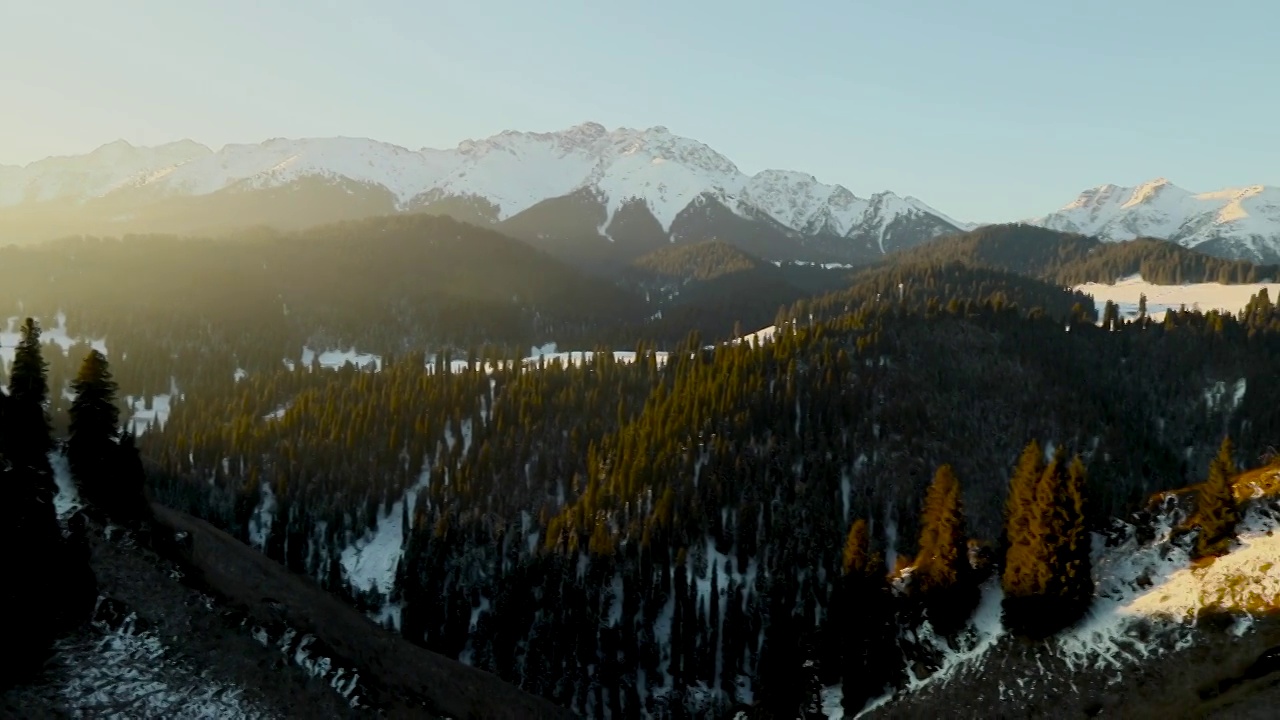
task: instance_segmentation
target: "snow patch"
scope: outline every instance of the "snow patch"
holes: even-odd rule
[[[119,628],[108,631],[98,639],[75,637],[62,640],[55,646],[60,659],[51,679],[57,684],[68,711],[79,717],[119,717],[122,708],[127,708],[124,714],[131,717],[180,717],[236,720],[269,717],[268,713],[244,696],[243,690],[230,683],[215,678],[206,670],[181,657],[152,632],[140,632],[135,629],[136,616],[130,614]]]
[[[1272,299],[1280,298],[1280,283],[1260,283],[1233,285],[1214,283],[1201,283],[1178,285],[1157,285],[1144,281],[1140,274],[1120,279],[1115,284],[1087,283],[1075,286],[1073,290],[1091,296],[1101,306],[1108,300],[1117,304],[1122,315],[1131,319],[1137,317],[1140,297],[1146,294],[1148,314],[1154,322],[1162,321],[1167,311],[1175,311],[1184,306],[1189,310],[1209,311],[1213,310],[1238,314],[1244,309],[1252,297],[1265,288]]]
[[[410,512],[415,508],[418,494],[427,488],[430,482],[430,463],[424,463],[424,470],[418,482],[406,491],[405,495],[394,503],[388,512],[379,514],[376,528],[341,551],[340,563],[347,581],[355,589],[378,592],[385,598],[390,597],[394,588],[397,568],[402,555],[404,538],[403,517],[407,506]]]

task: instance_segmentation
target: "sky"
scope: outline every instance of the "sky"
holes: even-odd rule
[[[1106,183],[1133,185],[1161,176],[1191,191],[1280,182],[1280,3],[1257,0],[1126,0],[825,0],[682,0],[577,0],[216,0],[0,0],[0,164],[23,164],[51,155],[80,154],[120,137],[140,146],[190,138],[211,146],[281,137],[365,136],[409,147],[447,147],[509,129],[549,132],[591,120],[610,128],[663,126],[712,146],[748,173],[774,167],[804,171],[865,196],[886,189],[913,196],[963,221],[1003,221],[1043,214],[1069,202],[1083,189]]]

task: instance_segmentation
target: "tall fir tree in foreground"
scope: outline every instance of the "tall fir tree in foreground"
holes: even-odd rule
[[[11,672],[0,673],[0,685],[22,679],[39,670],[50,653],[55,638],[87,617],[97,591],[85,547],[75,539],[65,540],[54,502],[56,487],[52,481],[48,455],[53,445],[44,406],[47,395],[46,366],[40,353],[38,325],[29,319],[23,328],[23,338],[17,350],[10,382],[10,395],[0,401],[4,421],[0,422],[0,546],[8,550],[5,582],[0,583],[0,622]]]
[[[107,360],[99,351],[93,349],[85,358],[72,385],[75,397],[70,409],[70,431],[66,445],[70,469],[84,500],[101,509],[119,522],[135,522],[149,516],[143,492],[143,468],[133,436],[127,433],[121,436],[119,425],[120,411],[116,403],[117,385],[111,374]]]
[[[1059,463],[1059,472],[1045,475],[1049,480],[1039,489],[1045,495],[1039,502],[1049,510],[1051,572],[1046,589],[1047,611],[1051,617],[1060,618],[1064,625],[1080,618],[1091,602],[1094,589],[1091,564],[1091,536],[1085,524],[1085,497],[1087,474],[1084,464],[1076,455],[1069,463]]]
[[[1235,497],[1232,479],[1237,472],[1234,457],[1234,446],[1229,436],[1222,441],[1218,454],[1210,463],[1207,480],[1200,486],[1197,494],[1195,511],[1189,523],[1193,527],[1198,528],[1193,554],[1197,558],[1221,555],[1226,552],[1236,537],[1236,527],[1240,519],[1240,511]]]
[[[52,482],[48,454],[54,447],[51,422],[47,410],[48,397],[47,364],[42,355],[40,326],[33,318],[27,318],[21,328],[21,336],[10,371],[8,393],[4,416],[3,451],[10,463],[23,468],[30,468],[41,476],[41,490],[51,502],[56,487]]]
[[[1044,453],[1039,443],[1033,439],[1024,448],[1020,455],[1010,480],[1004,513],[1004,525],[997,553],[1003,568],[1013,541],[1025,542],[1028,536],[1030,521],[1034,514],[1035,496],[1036,487],[1044,470]]]
[[[961,504],[961,490],[959,481],[950,465],[942,465],[938,469],[925,497],[922,511],[919,549],[911,576],[912,593],[919,599],[927,617],[936,630],[943,634],[951,634],[962,628],[977,602],[977,589],[968,555],[968,547]]]
[[[1024,452],[1012,477],[1006,521],[1006,551],[1002,582],[1004,595],[1004,625],[1016,633],[1032,637],[1044,637],[1072,624],[1079,619],[1091,601],[1093,590],[1090,560],[1090,538],[1085,521],[1085,467],[1078,457],[1069,460],[1061,447],[1036,478],[1035,471],[1039,468],[1038,447],[1032,444]]]

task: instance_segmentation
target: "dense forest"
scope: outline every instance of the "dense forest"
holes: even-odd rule
[[[444,219],[408,217],[232,241],[80,240],[0,253],[0,289],[65,339],[66,351],[46,353],[51,433],[76,428],[75,399],[101,397],[104,368],[87,342],[100,339],[110,363],[110,394],[143,413],[162,396],[172,408],[138,437],[151,498],[209,520],[350,601],[410,640],[474,665],[591,717],[703,717],[746,705],[778,717],[814,717],[815,689],[840,683],[850,711],[906,679],[897,629],[927,622],[941,634],[961,634],[983,581],[1005,586],[1009,624],[1032,637],[1054,630],[1038,620],[1077,618],[1088,596],[1087,532],[1138,507],[1151,493],[1219,476],[1228,465],[1256,458],[1280,436],[1275,358],[1280,357],[1280,310],[1261,294],[1241,314],[1169,312],[1161,322],[1099,319],[1091,298],[1061,289],[1068,262],[995,260],[974,250],[933,250],[861,272],[843,289],[765,309],[780,327],[771,342],[725,343],[738,319],[726,303],[655,333],[642,295],[564,267],[514,241]],[[708,246],[694,254],[646,260],[636,271],[701,283],[778,268]],[[525,360],[528,347],[546,342],[601,351],[580,364]],[[377,361],[325,369],[314,350],[357,348]],[[115,419],[99,405],[86,417],[106,429]],[[960,248],[985,246],[969,236],[949,241]],[[1121,259],[1092,267],[1125,273]]]

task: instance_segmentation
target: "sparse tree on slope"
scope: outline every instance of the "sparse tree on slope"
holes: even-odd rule
[[[1234,448],[1231,440],[1228,436],[1223,441],[1217,455],[1210,463],[1208,477],[1197,493],[1195,513],[1189,524],[1199,529],[1195,544],[1194,555],[1199,558],[1223,554],[1236,536],[1236,526],[1240,519],[1240,513],[1234,494],[1232,479],[1237,470],[1234,459]]]

